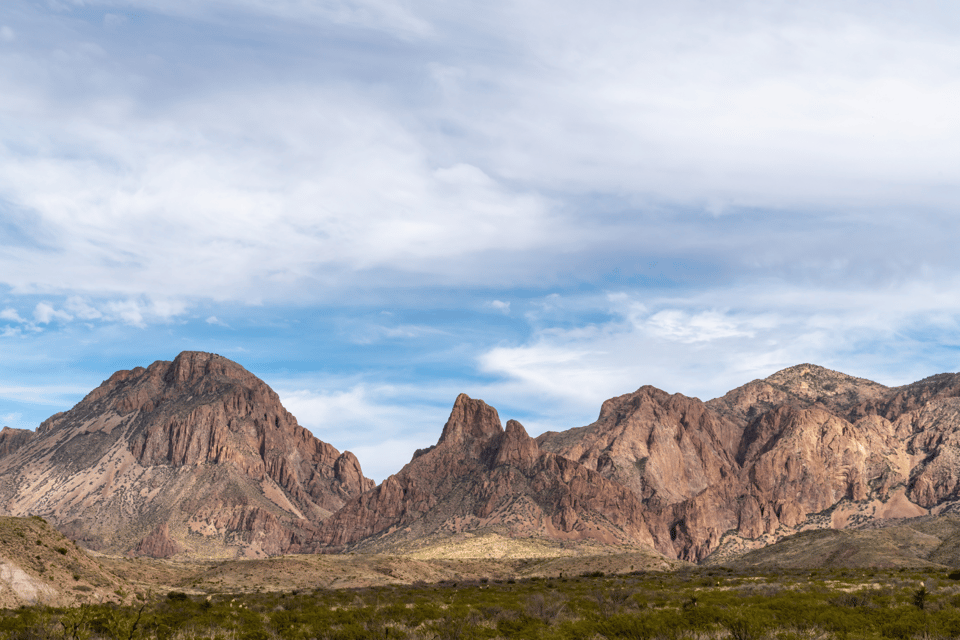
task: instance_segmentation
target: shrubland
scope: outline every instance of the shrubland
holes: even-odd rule
[[[941,570],[785,570],[775,573],[746,572],[723,568],[695,568],[667,573],[643,572],[610,576],[595,572],[578,576],[457,582],[333,590],[323,589],[239,594],[187,593],[183,592],[123,594],[126,603],[88,602],[77,607],[58,608],[41,604],[0,611],[0,639],[114,640],[208,638],[212,640],[403,639],[605,639],[776,640],[953,638],[960,636],[960,573]]]

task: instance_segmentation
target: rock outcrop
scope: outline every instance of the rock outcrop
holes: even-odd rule
[[[13,453],[31,441],[35,437],[35,432],[24,429],[14,429],[4,426],[0,432],[0,458],[4,457]]]
[[[132,552],[159,557],[180,553],[209,556],[260,555],[297,551],[312,535],[318,523],[375,483],[363,476],[355,457],[315,438],[283,408],[276,393],[240,365],[213,354],[185,351],[172,362],[161,361],[144,368],[117,372],[70,410],[52,417],[0,459],[0,503],[8,515],[40,514],[88,546],[116,552]]]
[[[512,536],[539,536],[562,540],[594,540],[611,543],[652,544],[652,539],[641,514],[642,504],[630,490],[571,460],[542,451],[519,423],[511,419],[503,430],[497,412],[482,401],[459,395],[437,445],[417,452],[406,466],[375,489],[353,499],[321,525],[316,537],[317,549],[329,551],[345,550],[361,543],[361,548],[381,548],[430,536],[482,530],[496,531]]]
[[[893,390],[873,382],[807,364],[788,368],[762,380],[756,380],[707,403],[647,387],[604,403],[596,423],[560,433],[548,432],[537,438],[542,449],[570,458],[631,489],[643,502],[643,515],[661,553],[697,562],[713,553],[728,554],[763,546],[802,529],[843,528],[878,519],[923,515],[931,511],[960,510],[960,375],[944,374]]]

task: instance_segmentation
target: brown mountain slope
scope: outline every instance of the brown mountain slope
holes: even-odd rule
[[[959,508],[960,492],[960,376],[948,373],[896,389],[807,364],[785,369],[763,380],[756,380],[707,403],[647,387],[606,402],[595,424],[561,433],[546,432],[537,439],[542,448],[573,459],[630,488],[643,502],[643,514],[661,552],[695,562],[717,552],[723,557],[768,544],[807,528],[842,528],[867,520],[915,516]]]
[[[318,549],[339,550],[359,544],[365,549],[381,549],[431,535],[492,529],[510,536],[534,536],[562,540],[595,540],[608,543],[649,544],[653,541],[640,514],[642,505],[632,492],[573,461],[541,450],[518,422],[509,421],[505,431],[495,410],[482,402],[460,394],[436,446],[417,452],[406,466],[375,489],[353,499],[321,525],[316,538]]]
[[[117,591],[132,593],[131,585],[111,572],[39,517],[21,518],[0,516],[0,608],[11,608],[22,605],[40,603],[62,606],[85,602],[120,601]]]
[[[173,362],[159,361],[149,367],[117,372],[73,408],[44,422],[28,442],[0,459],[0,503],[9,515],[43,514],[66,533],[93,548],[161,557],[178,553],[218,556],[278,554],[298,550],[322,519],[374,484],[363,476],[356,458],[314,438],[282,407],[276,394],[263,382],[235,363],[214,354],[183,352]]]
[[[709,558],[706,564],[721,564],[732,567],[778,569],[787,568],[866,567],[888,568],[907,567],[960,567],[960,518],[953,516],[924,516],[881,526],[842,530],[811,530],[790,536],[772,545],[732,558]]]

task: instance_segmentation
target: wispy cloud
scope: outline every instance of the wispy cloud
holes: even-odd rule
[[[679,299],[664,298],[639,301],[629,295],[613,294],[608,297],[610,321],[567,328],[552,327],[547,322],[525,345],[492,348],[481,355],[478,364],[486,371],[507,377],[504,387],[519,397],[550,399],[537,405],[556,408],[542,414],[557,428],[576,426],[561,422],[563,413],[571,409],[583,416],[594,413],[603,399],[631,391],[645,383],[708,400],[753,379],[801,362],[812,362],[889,384],[903,384],[940,371],[956,369],[959,363],[955,348],[943,349],[948,343],[959,344],[960,316],[949,287],[907,286],[891,292],[785,288],[778,285],[775,289],[732,289]],[[893,345],[909,345],[911,359],[907,363]],[[716,307],[720,300],[737,305],[723,309]]]
[[[505,314],[510,314],[510,302],[506,302],[498,300],[494,300],[489,303],[490,307]]]
[[[325,389],[291,389],[281,382],[278,391],[284,405],[297,417],[300,424],[311,430],[316,436],[341,450],[349,450],[359,456],[365,475],[381,481],[407,463],[416,449],[432,445],[438,439],[456,395],[449,391],[445,394],[450,400],[436,398],[438,391],[425,394],[423,389],[407,385],[394,385],[326,379],[324,383]]]

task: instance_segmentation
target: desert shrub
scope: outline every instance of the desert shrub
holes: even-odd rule
[[[926,604],[928,593],[926,587],[922,584],[913,594],[912,598],[912,602],[914,606],[918,609],[923,610]]]
[[[733,640],[761,640],[766,634],[768,623],[766,619],[755,611],[748,610],[746,611],[740,611],[732,615],[727,616],[723,623]]]
[[[527,597],[525,604],[525,608],[527,615],[539,619],[545,623],[549,624],[555,622],[564,612],[567,606],[567,602],[565,598],[556,591],[551,591],[546,594],[540,593],[536,593]]]
[[[525,614],[516,614],[518,615],[500,617],[496,624],[496,628],[499,634],[508,638],[521,640],[528,639],[532,640],[538,638],[540,629],[544,626],[542,621]]]
[[[604,638],[612,639],[643,640],[651,639],[663,634],[664,630],[657,620],[650,616],[616,615],[597,623],[596,632]]]
[[[867,595],[861,592],[856,592],[852,593],[843,593],[829,600],[830,604],[841,607],[859,607],[866,606],[869,602]]]

